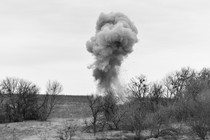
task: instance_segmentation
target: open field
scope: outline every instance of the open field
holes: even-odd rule
[[[45,133],[49,138],[47,139],[55,139],[54,137],[57,131],[63,124],[63,122],[68,121],[66,120],[76,122],[81,126],[86,118],[90,117],[90,111],[88,107],[86,96],[68,96],[60,95],[58,100],[58,104],[56,105],[54,110],[50,116],[48,121],[46,122],[33,121],[29,121],[13,123],[4,124],[0,124],[0,140],[8,140],[12,139],[16,137],[20,140],[37,140],[41,139],[43,133]]]
[[[88,105],[87,97],[85,96],[68,96],[62,95],[64,96],[58,96],[58,103],[55,107],[54,111],[50,116],[50,118],[83,118],[90,117],[90,109]]]
[[[60,119],[56,118],[58,119],[50,119],[50,120],[46,122],[32,121],[22,122],[16,123],[4,124],[0,125],[1,129],[1,135],[0,139],[3,140],[14,140],[14,138],[16,138],[15,140],[44,140],[44,138],[47,138],[47,140],[56,140],[57,132],[60,128],[62,128],[64,122],[66,121],[70,121],[78,125],[78,131],[76,132],[76,136],[73,137],[74,140],[93,140],[98,138],[102,139],[107,138],[114,139],[118,139],[128,137],[134,135],[130,133],[124,133],[120,131],[100,132],[96,134],[96,136],[93,135],[93,133],[88,133],[82,132],[82,126],[84,126],[84,119]]]
[[[134,132],[126,131],[114,131],[116,130],[109,131],[97,132],[95,136],[93,133],[89,133],[85,130],[86,122],[90,122],[91,116],[91,111],[88,105],[87,96],[70,96],[58,95],[59,101],[54,110],[47,121],[27,121],[10,123],[0,124],[0,140],[62,140],[58,138],[59,134],[59,130],[63,129],[66,123],[70,124],[75,127],[76,125],[75,134],[72,138],[72,140],[134,140],[135,134]],[[174,139],[181,140],[196,140],[197,138],[186,133],[183,133]],[[150,135],[150,130],[143,130],[140,134],[146,137]],[[175,138],[164,138],[161,137],[157,138],[153,138],[150,140],[172,140]],[[182,124],[182,130],[187,131],[191,128]],[[171,124],[178,128],[181,124]]]
[[[44,122],[38,121],[30,121],[18,122],[12,123],[0,124],[0,140],[56,140],[56,138],[58,130],[62,128],[65,122],[69,122],[77,125],[77,129],[76,134],[73,139],[80,140],[88,139],[105,138],[118,138],[123,137],[123,133],[120,131],[101,132],[96,134],[96,136],[93,135],[93,133],[87,133],[83,131],[85,125],[85,121],[86,121],[90,120],[90,116],[91,116],[87,101],[86,96],[65,96],[61,95],[63,96],[59,96],[59,101],[55,108],[53,113],[49,117],[48,121]],[[134,134],[127,133],[126,135],[129,136]]]

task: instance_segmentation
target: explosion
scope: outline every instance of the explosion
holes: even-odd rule
[[[137,33],[138,33],[137,29],[127,16],[121,13],[111,13],[107,14],[101,13],[96,24],[96,31],[95,36],[91,37],[92,38],[88,41],[87,41],[86,45],[88,52],[89,52],[95,56],[95,61],[89,68],[93,69],[93,75],[95,79],[98,83],[98,88],[106,91],[112,89],[117,83],[118,85],[118,76],[119,70],[123,60],[133,51],[133,45],[138,41],[137,37]]]

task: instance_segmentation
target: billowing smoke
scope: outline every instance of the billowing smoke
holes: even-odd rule
[[[137,37],[137,33],[138,33],[137,29],[127,16],[121,13],[111,13],[107,14],[101,13],[97,22],[96,27],[96,33],[86,44],[87,50],[95,56],[95,62],[89,67],[94,70],[93,71],[93,75],[96,81],[98,81],[98,87],[101,89],[110,90],[117,83],[118,79],[118,77],[119,69],[124,58],[133,51],[133,45],[138,41]]]

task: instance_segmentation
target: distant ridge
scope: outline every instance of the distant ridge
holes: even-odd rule
[[[87,97],[87,95],[56,95],[58,99],[58,104],[63,104],[72,102],[71,103],[73,102],[82,103],[87,103],[88,102]],[[41,97],[45,95],[42,94],[37,95]]]

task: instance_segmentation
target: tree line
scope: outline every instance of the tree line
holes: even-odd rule
[[[111,90],[106,92],[105,96],[93,95],[88,97],[89,104],[92,114],[92,118],[90,122],[87,122],[87,130],[96,134],[96,132],[107,130],[122,130],[131,131],[136,134],[136,139],[156,138],[160,137],[177,139],[182,135],[187,135],[194,138],[196,137],[205,140],[210,129],[210,69],[204,68],[200,71],[196,71],[188,67],[187,68],[183,68],[170,74],[160,82],[148,83],[146,77],[142,75],[132,78],[126,89],[126,100],[121,104],[119,98],[116,93],[118,91]],[[149,130],[150,135],[146,136],[142,135],[143,130]]]
[[[53,110],[58,100],[57,95],[62,92],[63,88],[61,84],[59,82],[55,81],[50,81],[47,83],[46,90],[45,94],[40,95],[40,90],[37,85],[29,81],[23,79],[15,78],[7,78],[0,81],[0,123],[13,122],[18,122],[28,120],[39,120],[43,121],[47,120],[47,119]]]

